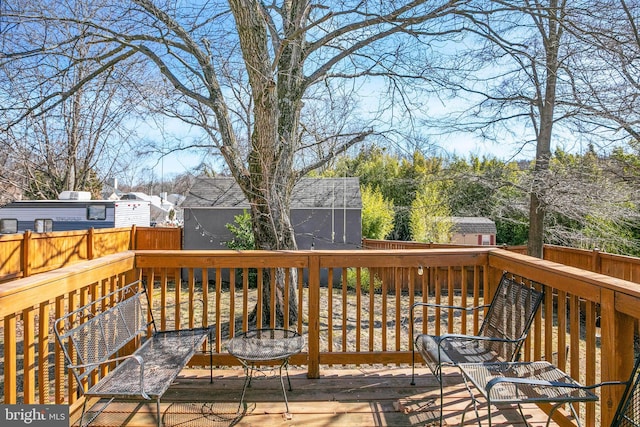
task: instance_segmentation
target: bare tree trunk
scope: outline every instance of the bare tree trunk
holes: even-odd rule
[[[559,51],[562,32],[562,18],[564,14],[565,0],[559,0],[563,4],[558,8],[558,1],[554,0],[549,3],[548,15],[542,17],[538,23],[538,27],[543,40],[546,54],[546,67],[544,85],[544,94],[538,86],[537,105],[539,113],[539,131],[537,136],[536,161],[534,171],[533,184],[530,199],[530,225],[527,249],[529,255],[542,258],[543,254],[544,236],[545,205],[544,200],[548,187],[545,179],[548,174],[551,155],[551,142],[557,91],[557,83],[559,67]]]
[[[276,275],[272,278],[272,270],[266,269],[263,271],[262,282],[263,298],[261,307],[263,315],[261,324],[258,324],[257,312],[258,306],[257,304],[249,315],[249,323],[252,327],[261,328],[266,328],[270,327],[272,319],[275,327],[288,329],[295,326],[298,320],[298,313],[299,306],[297,290],[297,269],[290,269],[278,268],[274,270]],[[285,284],[288,280],[289,285],[288,306],[288,316],[285,322],[285,297],[284,292],[286,288]],[[271,284],[275,279],[275,312],[271,313]]]
[[[257,248],[269,250],[288,250],[297,248],[293,228],[290,222],[288,205],[284,204],[284,199],[277,197],[279,186],[273,189],[273,199],[267,200],[253,193],[256,197],[250,200],[252,208],[251,212],[254,226],[254,233]],[[286,269],[278,268],[274,278],[268,269],[264,269],[263,280],[263,324],[257,327],[264,327],[270,324],[271,316],[275,316],[275,325],[287,327],[284,323],[285,295],[285,281]],[[291,272],[289,280],[289,323],[294,324],[297,320],[298,313],[297,294],[297,276]],[[276,304],[275,313],[271,313],[271,283],[275,279]],[[257,305],[251,315],[251,319],[256,320]]]
[[[527,248],[528,255],[539,258],[543,258],[543,250],[544,242],[543,238],[544,234],[544,227],[545,209],[541,201],[535,193],[530,194],[530,213],[529,230]]]
[[[296,134],[301,105],[301,79],[300,55],[293,46],[297,45],[300,51],[301,39],[292,39],[280,55],[278,73],[274,77],[268,46],[268,32],[259,1],[231,0],[230,4],[235,18],[244,60],[248,65],[247,69],[254,100],[254,122],[248,168],[250,179],[240,180],[240,184],[250,203],[256,248],[268,250],[297,250],[294,232],[290,219],[290,196],[298,176],[292,174],[294,153],[297,145]],[[275,316],[275,324],[284,325],[285,270],[277,269],[274,278],[265,270],[263,280],[263,311],[266,324]],[[297,320],[296,281],[290,281],[290,289],[294,299],[289,298],[290,315],[289,320],[293,322]],[[270,299],[271,283],[274,279],[276,286],[276,313],[271,313]],[[296,16],[289,16],[289,26],[296,22]],[[284,14],[297,14],[297,9]]]
[[[555,78],[551,77],[547,79],[547,97],[540,109],[540,118],[541,128],[538,137],[536,155],[536,161],[533,174],[533,182],[531,187],[529,221],[529,228],[527,248],[528,255],[539,258],[543,258],[544,234],[544,227],[546,208],[544,200],[548,189],[548,184],[547,179],[551,154],[550,148],[551,142],[553,119],[553,115],[555,100]]]

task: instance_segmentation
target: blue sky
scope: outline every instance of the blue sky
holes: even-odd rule
[[[449,137],[447,141],[443,141],[437,144],[449,153],[465,158],[472,154],[508,160],[515,156],[515,159],[531,159],[535,154],[530,150],[526,152],[517,154],[515,144],[498,144],[481,141],[471,135],[460,135],[462,136]],[[147,163],[152,166],[156,177],[161,178],[164,172],[165,178],[169,178],[173,175],[182,174],[189,171],[198,166],[201,162],[201,155],[187,152],[168,154],[164,159],[164,161],[160,161],[157,157]]]

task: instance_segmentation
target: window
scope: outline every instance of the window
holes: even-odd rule
[[[17,219],[0,219],[0,234],[16,234],[18,231],[18,223]]]
[[[89,205],[87,208],[87,220],[106,220],[106,205]]]
[[[34,222],[34,228],[35,232],[39,233],[52,232],[53,230],[53,220],[51,219],[36,219]]]
[[[482,235],[482,245],[490,245],[492,244],[491,239],[491,235]]]

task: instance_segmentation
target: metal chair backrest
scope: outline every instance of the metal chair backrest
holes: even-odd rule
[[[100,367],[99,363],[107,360],[136,338],[142,338],[146,337],[149,325],[154,325],[152,320],[148,321],[148,302],[145,288],[137,281],[101,297],[71,312],[57,320],[55,324],[55,330],[57,338],[63,350],[67,364],[77,367],[71,370],[79,383]]]
[[[614,427],[640,426],[640,373],[640,357],[636,357],[635,364],[618,407],[611,426]]]
[[[519,356],[520,350],[529,331],[535,315],[544,297],[544,290],[535,289],[532,284],[526,284],[520,280],[510,277],[505,273],[502,277],[485,316],[478,335],[496,339],[484,342],[485,346],[496,353],[506,361],[516,361]]]

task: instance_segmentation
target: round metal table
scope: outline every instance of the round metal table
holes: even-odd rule
[[[235,336],[228,341],[227,348],[228,352],[235,357],[242,363],[245,373],[245,379],[238,410],[242,410],[246,389],[250,384],[254,372],[266,369],[274,370],[273,361],[278,370],[286,407],[286,414],[289,414],[288,402],[282,375],[283,368],[285,369],[290,392],[292,389],[288,369],[289,358],[293,355],[302,352],[306,340],[294,330],[277,329],[264,329],[250,330]]]

